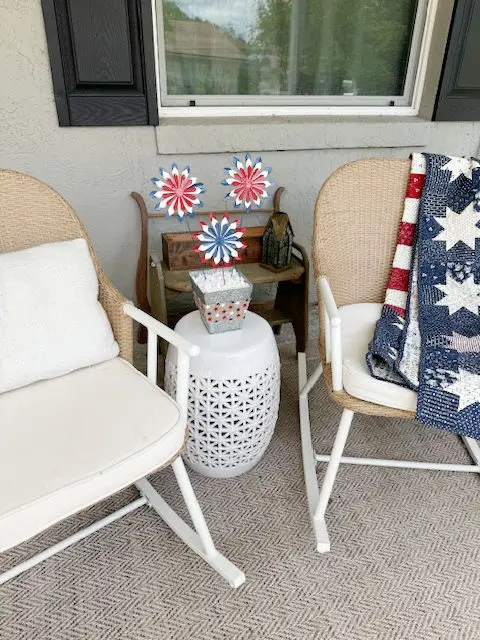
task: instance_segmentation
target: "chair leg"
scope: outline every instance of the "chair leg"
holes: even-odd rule
[[[173,463],[172,466],[176,479],[190,515],[195,528],[200,538],[206,555],[211,556],[215,555],[216,550],[198,501],[194,492],[184,465],[182,458],[178,457]]]
[[[330,542],[325,520],[325,513],[331,493],[341,457],[350,428],[353,415],[352,411],[345,409],[342,415],[321,491],[319,491],[316,469],[316,455],[312,444],[308,400],[308,394],[321,377],[322,369],[320,364],[307,381],[306,360],[306,353],[298,353],[299,402],[300,425],[304,474],[308,505],[316,542],[317,552],[324,553],[330,551]]]
[[[306,354],[300,351],[298,358],[299,402],[300,426],[304,475],[307,499],[310,516],[315,537],[317,551],[321,553],[326,552],[330,550],[330,544],[328,534],[324,520],[314,520],[314,514],[319,498],[319,494],[318,481],[316,471],[315,453],[312,445],[308,401],[308,394],[320,377],[323,369],[320,364],[307,382],[306,358]]]
[[[344,409],[337,432],[329,462],[325,474],[320,493],[319,500],[314,515],[314,520],[320,520],[324,519],[326,510],[331,494],[344,448],[350,429],[352,420],[354,413],[348,409]]]
[[[148,481],[144,478],[136,483],[137,488],[146,499],[148,503],[179,537],[186,544],[234,587],[238,587],[245,582],[245,574],[217,551],[215,547],[200,507],[192,487],[181,457],[179,457],[171,464],[181,492],[184,499],[196,531],[191,528],[163,499]]]
[[[479,466],[479,472],[480,470],[480,446],[479,441],[469,437],[463,436],[462,439],[466,447],[475,463],[475,464]]]

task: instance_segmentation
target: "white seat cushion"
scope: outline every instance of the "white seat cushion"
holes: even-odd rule
[[[0,552],[20,543],[66,517],[95,503],[140,479],[170,460],[181,449],[185,435],[185,429],[178,406],[167,394],[152,383],[124,360],[117,358],[51,380],[43,381],[0,395]]]
[[[384,305],[375,303],[360,303],[362,304],[347,305],[339,309],[342,325],[343,373],[343,385],[346,392],[355,397],[373,403],[403,410],[416,411],[417,401],[417,393],[407,388],[389,382],[376,379],[371,376],[366,361],[368,346],[373,337],[376,323],[380,316]]]

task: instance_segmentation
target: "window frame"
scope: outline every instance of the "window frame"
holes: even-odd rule
[[[158,101],[160,118],[201,118],[244,117],[327,116],[416,116],[419,112],[425,78],[428,57],[439,0],[419,0],[415,20],[403,96],[355,96],[355,105],[349,96],[265,96],[268,100],[268,104],[258,104],[264,96],[170,96],[168,101],[178,104],[166,104],[166,61],[164,41],[162,0],[153,0],[152,5],[154,27],[154,38]],[[195,100],[195,106],[186,106],[186,101]],[[220,98],[223,104],[217,104]]]

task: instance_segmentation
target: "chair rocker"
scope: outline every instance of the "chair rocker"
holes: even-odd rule
[[[410,161],[399,159],[365,159],[344,165],[332,174],[320,190],[315,207],[313,241],[313,262],[319,302],[321,363],[307,380],[306,355],[300,352],[298,362],[300,423],[304,474],[309,512],[313,527],[317,551],[322,553],[331,550],[325,517],[326,511],[340,463],[398,468],[480,473],[480,447],[477,441],[468,437],[462,438],[475,464],[451,464],[375,458],[344,457],[343,452],[355,413],[395,418],[415,418],[417,392],[370,377],[365,358],[369,344],[382,309],[386,286],[389,277],[410,169]],[[317,454],[312,445],[308,398],[309,393],[321,378],[322,374],[331,397],[343,410],[330,456]],[[328,463],[320,489],[317,480],[317,464]]]

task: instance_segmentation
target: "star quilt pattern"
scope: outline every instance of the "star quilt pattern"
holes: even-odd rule
[[[409,181],[392,270],[387,289],[384,307],[367,354],[367,364],[374,377],[418,390],[417,417],[424,424],[480,439],[480,164],[476,159],[452,157],[435,154],[413,154]]]

